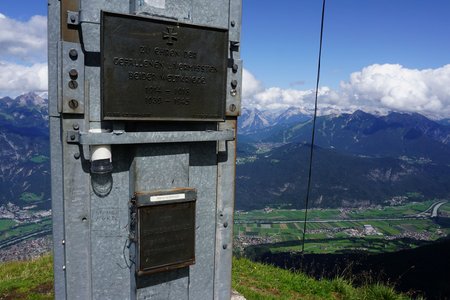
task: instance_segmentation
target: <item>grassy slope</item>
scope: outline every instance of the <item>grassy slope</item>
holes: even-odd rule
[[[300,273],[294,273],[271,266],[255,263],[245,259],[233,259],[233,288],[237,290],[249,300],[256,299],[366,299],[407,299],[404,295],[396,294],[392,288],[378,285],[371,285],[361,288],[354,288],[349,282],[339,278],[332,280],[317,280]],[[48,255],[35,260],[23,262],[12,262],[0,264],[0,299],[53,299],[52,257]]]
[[[4,263],[0,264],[0,299],[53,299],[53,280],[52,257],[47,255],[38,259],[29,261],[13,262]]]
[[[363,299],[372,300],[385,299],[408,299],[407,296],[396,293],[393,288],[377,284],[371,284],[360,288],[356,288],[348,281],[341,278],[337,278],[333,280],[316,280],[301,273],[296,273],[281,269],[272,266],[254,263],[246,259],[233,259],[233,288],[237,290],[249,300],[256,299],[266,300],[273,299],[323,299]]]

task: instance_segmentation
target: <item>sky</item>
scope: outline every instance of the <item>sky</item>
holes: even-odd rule
[[[418,112],[433,118],[449,118],[450,112],[450,0],[327,0],[324,29],[321,77],[319,92],[319,113],[324,114],[336,112],[351,112],[357,109],[373,112],[385,113],[389,111]],[[322,0],[243,0],[243,8],[241,44],[241,56],[244,61],[243,106],[249,108],[276,109],[298,106],[310,112],[313,106],[319,41]],[[15,96],[31,90],[42,91],[47,90],[46,0],[0,0],[0,96]]]

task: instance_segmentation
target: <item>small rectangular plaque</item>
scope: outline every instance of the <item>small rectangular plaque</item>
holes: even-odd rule
[[[228,49],[228,30],[134,16],[106,12],[102,12],[101,29],[101,44],[102,116],[104,120],[128,120],[219,121],[224,119],[225,114]]]
[[[137,195],[137,212],[138,270],[138,275],[144,275],[184,267],[195,263],[195,209],[196,191],[193,189],[177,189],[173,191],[163,191],[152,193],[146,193]]]

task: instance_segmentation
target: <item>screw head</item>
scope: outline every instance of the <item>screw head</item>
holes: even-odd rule
[[[79,105],[77,100],[73,99],[71,99],[68,103],[69,107],[72,109],[76,109],[78,106]]]
[[[231,86],[234,90],[236,88],[238,84],[237,80],[232,80],[231,82]]]
[[[76,49],[71,49],[69,52],[69,56],[72,60],[76,60],[78,57],[78,53]]]
[[[238,65],[237,64],[233,64],[232,69],[233,73],[237,73],[238,69]]]
[[[73,79],[77,79],[78,77],[78,71],[75,69],[71,69],[69,72],[69,76]]]
[[[70,80],[68,84],[69,88],[74,89],[76,89],[78,87],[78,83],[74,80]]]

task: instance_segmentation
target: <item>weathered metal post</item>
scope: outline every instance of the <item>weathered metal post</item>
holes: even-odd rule
[[[236,124],[240,109],[242,65],[239,46],[241,22],[241,0],[141,0],[119,1],[95,0],[49,0],[48,24],[49,54],[49,104],[51,137],[52,195],[55,286],[55,299],[230,299],[231,280],[232,232],[235,176]]]

